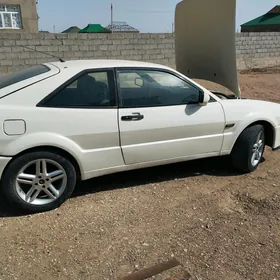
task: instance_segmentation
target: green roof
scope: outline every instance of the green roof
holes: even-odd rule
[[[105,28],[99,24],[89,24],[88,26],[83,29],[80,30],[79,33],[111,33],[110,30],[109,30]]]
[[[280,5],[276,5],[272,10],[265,14],[261,16],[243,24],[240,26],[256,26],[275,25],[280,25],[280,13],[278,9],[278,13],[277,11],[277,7],[279,9],[280,7]]]
[[[70,27],[62,32],[63,33],[78,33],[80,30],[81,29],[76,26],[71,26],[73,27]]]

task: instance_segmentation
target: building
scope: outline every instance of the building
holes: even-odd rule
[[[62,32],[63,33],[78,33],[80,30],[80,28],[76,26],[72,26]]]
[[[98,24],[88,24],[87,26],[79,31],[79,33],[111,33],[111,31],[105,28],[102,25]]]
[[[115,33],[115,32],[122,33],[139,33],[139,30],[129,25],[125,22],[114,21],[113,23],[113,27],[112,29],[112,24],[108,25],[106,28]]]
[[[277,5],[271,10],[265,14],[248,22],[241,25],[241,32],[280,32],[280,5]]]
[[[38,17],[36,4],[36,0],[0,0],[0,32],[22,32],[35,33],[39,32],[38,27]]]

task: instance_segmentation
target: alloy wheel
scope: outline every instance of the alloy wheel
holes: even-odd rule
[[[258,135],[255,144],[253,146],[251,162],[252,166],[257,166],[261,160],[263,153],[265,144],[264,141],[264,133],[262,130]]]
[[[67,184],[67,177],[66,173],[64,169],[60,164],[55,161],[48,159],[39,159],[31,162],[25,165],[19,172],[16,178],[16,191],[19,196],[23,200],[27,203],[34,205],[43,205],[48,204],[58,199],[62,195],[66,188]]]

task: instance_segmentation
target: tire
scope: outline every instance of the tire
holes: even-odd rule
[[[251,173],[257,169],[262,159],[265,147],[265,131],[263,125],[254,125],[245,129],[241,134],[237,140],[232,151],[231,155],[231,159],[234,167],[238,170],[245,173]],[[253,152],[257,150],[256,148],[257,143],[259,145],[258,152]],[[254,155],[255,160],[253,160],[253,153]],[[262,145],[259,143],[262,142]]]
[[[71,195],[76,185],[76,172],[74,167],[69,160],[57,154],[51,152],[41,151],[24,154],[14,159],[7,167],[2,177],[1,186],[3,192],[8,201],[21,210],[25,212],[32,213],[49,211],[57,208],[63,204]]]

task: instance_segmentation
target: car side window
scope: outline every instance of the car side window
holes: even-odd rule
[[[120,70],[117,72],[120,97],[120,106],[125,108],[136,107],[144,107],[167,106],[189,104],[195,104],[199,103],[200,93],[199,89],[176,76],[170,73],[161,71],[151,70],[136,69],[134,70]]]
[[[114,76],[113,71],[98,71],[96,72],[86,73],[80,76],[76,79],[72,81],[58,91],[45,101],[43,106],[54,107],[96,107],[107,107],[116,106],[116,101],[114,85]]]

